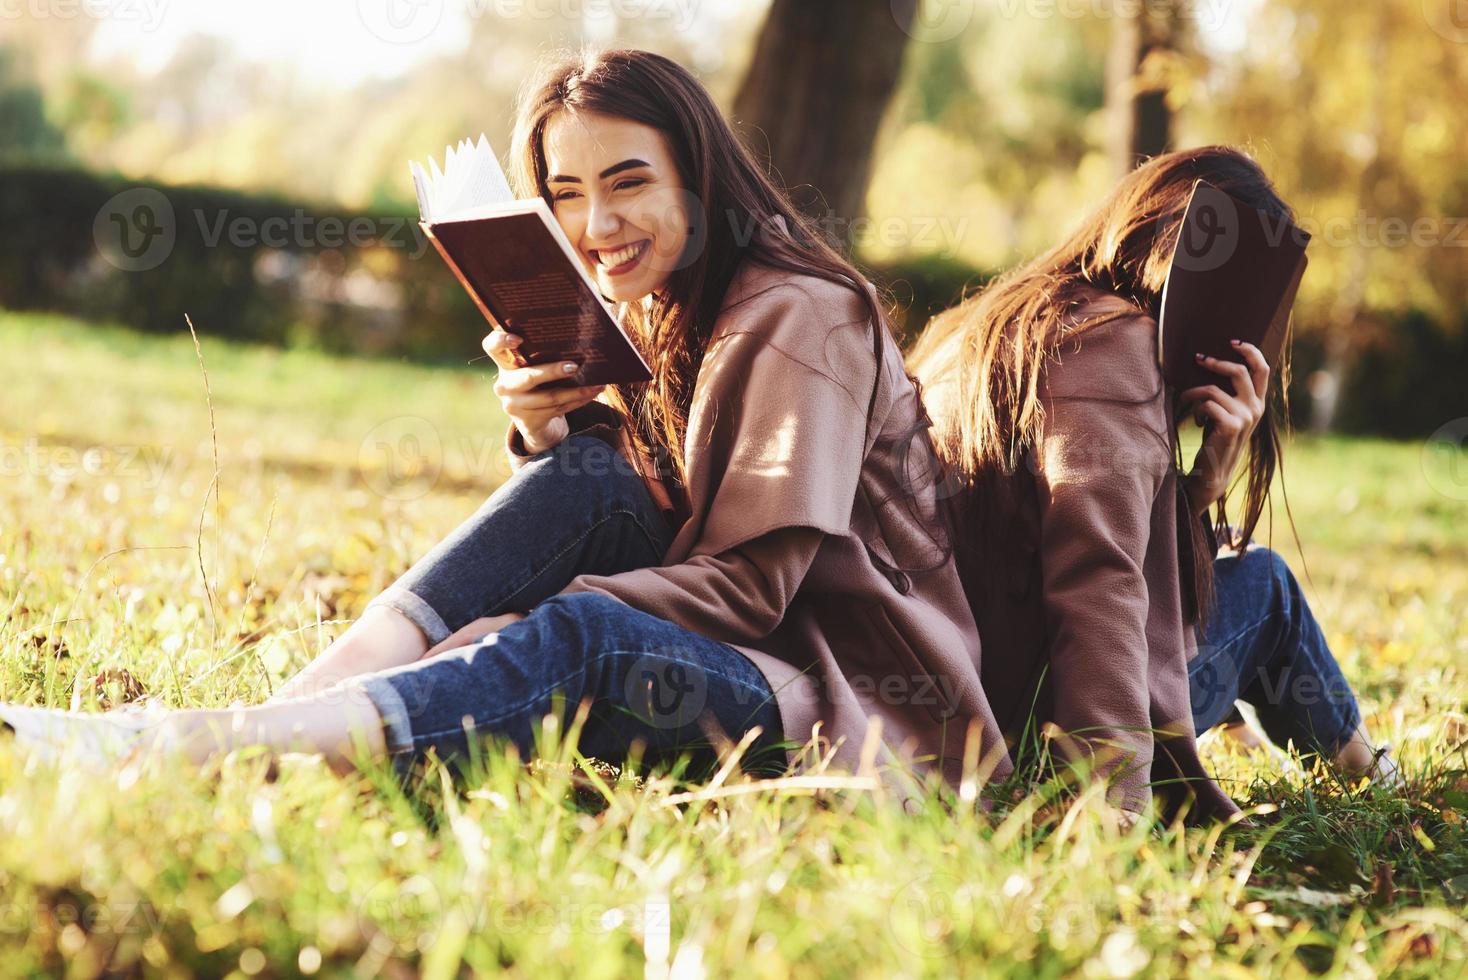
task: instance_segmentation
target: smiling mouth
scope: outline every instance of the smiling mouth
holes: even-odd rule
[[[620,275],[632,271],[651,244],[651,239],[642,241],[621,246],[614,250],[603,249],[589,250],[590,254],[599,266],[609,275]]]

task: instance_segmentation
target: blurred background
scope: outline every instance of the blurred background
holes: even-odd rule
[[[909,335],[933,312],[1059,238],[1140,156],[1210,141],[1242,145],[1259,158],[1315,237],[1296,316],[1296,423],[1313,429],[1423,437],[1468,410],[1468,4],[1457,0],[793,0],[264,0],[241,6],[194,0],[8,0],[0,19],[0,306],[148,333],[186,334],[185,312],[204,335],[287,347],[462,365],[475,355],[485,325],[418,232],[406,160],[442,154],[445,144],[482,131],[503,152],[518,90],[539,60],[584,44],[650,47],[693,68],[837,244],[893,293]]]

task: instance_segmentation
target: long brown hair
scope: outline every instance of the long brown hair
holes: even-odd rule
[[[1037,385],[1044,366],[1063,342],[1126,312],[1080,322],[1074,317],[1088,286],[1125,298],[1137,310],[1156,319],[1180,224],[1194,182],[1201,178],[1275,219],[1293,217],[1258,164],[1243,152],[1225,146],[1208,146],[1160,155],[1127,174],[1098,208],[1064,241],[933,319],[909,354],[908,366],[926,385],[951,384],[954,395],[934,419],[936,451],[973,500],[1013,474],[1036,444],[1044,418]],[[1287,422],[1288,343],[1273,378],[1266,416],[1252,434],[1239,541],[1251,536],[1263,512],[1274,473],[1281,460],[1280,426]],[[1179,519],[1179,539],[1186,611],[1194,619],[1212,602],[1212,562],[1200,521]],[[1215,530],[1228,522],[1223,503],[1219,502]],[[1174,427],[1175,463],[1182,465]]]
[[[515,177],[523,194],[538,194],[550,204],[543,136],[548,121],[559,112],[592,112],[641,123],[662,132],[669,141],[684,186],[701,208],[706,234],[690,236],[691,255],[685,255],[645,311],[639,303],[625,304],[625,313],[654,375],[652,382],[607,388],[609,402],[633,422],[633,437],[679,484],[686,484],[684,444],[694,386],[707,344],[736,268],[745,259],[797,274],[807,274],[851,287],[861,296],[878,330],[891,330],[884,312],[863,286],[865,280],[819,233],[765,173],[728,124],[701,83],[683,67],[664,57],[641,50],[592,51],[556,63],[521,99],[514,140]]]

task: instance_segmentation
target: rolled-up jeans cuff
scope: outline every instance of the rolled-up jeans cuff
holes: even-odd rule
[[[368,608],[375,606],[385,606],[393,609],[405,616],[422,630],[431,647],[450,637],[452,632],[439,614],[424,600],[413,592],[398,586],[391,586],[368,603]]]
[[[397,769],[402,772],[411,767],[414,744],[411,716],[406,704],[396,687],[384,676],[377,674],[352,678],[347,682],[365,695],[372,702],[380,717],[387,750]]]

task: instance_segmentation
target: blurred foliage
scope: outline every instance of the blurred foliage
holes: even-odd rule
[[[130,183],[189,187],[187,201],[251,212],[245,196],[266,195],[263,216],[302,205],[308,214],[406,216],[412,205],[403,162],[481,128],[504,150],[514,97],[540,59],[586,42],[648,46],[692,66],[726,104],[740,80],[765,8],[762,3],[708,2],[683,30],[657,19],[613,17],[592,31],[580,18],[480,16],[470,22],[462,49],[425,57],[402,77],[333,85],[310,84],[291,63],[247,60],[217,36],[188,36],[157,69],[86,53],[94,26],[89,18],[11,18],[0,46],[0,160],[86,167],[105,174],[95,193],[69,177],[47,192],[6,179],[6,216],[29,237],[0,245],[0,274],[38,279],[0,282],[0,296],[29,296],[23,303],[175,328],[186,305],[235,335],[443,359],[472,348],[483,325],[462,297],[442,294],[446,277],[437,260],[410,263],[381,249],[304,255],[305,264],[340,277],[365,267],[403,297],[388,317],[328,304],[298,310],[259,278],[261,254],[201,254],[180,238],[177,268],[119,278],[100,268],[88,240],[96,205]],[[1182,45],[1147,80],[1165,86],[1179,144],[1233,142],[1256,154],[1316,237],[1296,316],[1301,383],[1323,370],[1343,388],[1336,424],[1389,432],[1422,431],[1468,411],[1452,380],[1468,374],[1460,342],[1468,316],[1468,133],[1457,116],[1468,99],[1468,47],[1433,4],[1398,0],[1342,7],[1328,0],[1269,0],[1245,5],[1186,4]],[[1116,23],[1109,7],[1025,3],[955,5],[928,0],[922,23],[938,23],[956,9],[965,29],[936,40],[917,30],[880,136],[865,222],[828,230],[897,299],[905,334],[993,273],[1043,250],[1091,209],[1117,177],[1107,155],[1106,56]],[[204,185],[245,194],[211,199]]]
[[[121,322],[150,333],[184,330],[185,313],[211,333],[254,341],[440,360],[472,356],[488,327],[408,214],[378,214],[300,203],[215,187],[165,186],[141,190],[132,181],[70,169],[16,166],[0,168],[0,224],[10,232],[0,239],[0,306],[16,309],[48,309]],[[137,268],[120,248],[124,237],[139,251]],[[157,234],[158,260],[142,249]]]
[[[1302,286],[1302,327],[1307,331],[1329,331],[1383,315],[1422,310],[1445,331],[1461,330],[1468,301],[1468,132],[1462,116],[1468,93],[1468,31],[1459,26],[1457,39],[1431,16],[1450,5],[1394,0],[1345,5],[1325,0],[1271,0],[1252,13],[1253,37],[1268,38],[1270,43],[1249,44],[1217,67],[1216,98],[1200,106],[1197,130],[1249,145],[1314,234],[1309,272]],[[1382,339],[1362,329],[1362,344],[1378,344]]]

